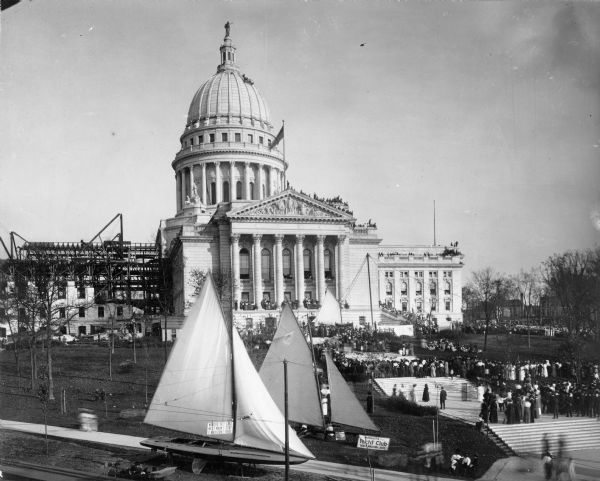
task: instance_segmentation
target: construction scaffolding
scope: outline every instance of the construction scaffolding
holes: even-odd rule
[[[65,284],[69,281],[73,281],[78,289],[92,287],[94,291],[94,302],[100,305],[108,303],[127,304],[142,310],[146,315],[168,314],[171,310],[171,278],[168,258],[163,258],[159,243],[134,243],[123,240],[123,223],[122,214],[118,214],[97,234],[88,242],[30,242],[15,232],[11,232],[9,246],[0,238],[9,262],[18,269],[20,264],[35,262],[53,262],[64,267],[61,277]],[[102,235],[119,219],[118,233],[107,240],[102,240]]]

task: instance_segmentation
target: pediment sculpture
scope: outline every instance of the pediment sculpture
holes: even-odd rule
[[[283,197],[266,204],[258,206],[250,212],[253,215],[272,215],[295,216],[320,217],[330,217],[330,214],[314,206],[290,196],[286,197]]]

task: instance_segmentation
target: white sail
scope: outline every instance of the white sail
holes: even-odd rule
[[[379,431],[379,428],[374,424],[357,399],[333,361],[329,352],[325,351],[325,355],[328,379],[330,388],[331,410],[331,421],[336,424],[358,428],[364,431]]]
[[[333,294],[328,290],[327,290],[320,309],[314,321],[315,325],[332,325],[342,323],[341,309],[337,300]]]
[[[190,311],[172,350],[145,418],[145,423],[179,431],[233,441],[232,383],[232,364],[230,336],[212,281],[207,279],[199,296]]]
[[[208,276],[197,300],[188,315],[181,333],[174,346],[146,416],[145,422],[166,428],[228,441],[238,445],[284,453],[286,424],[284,417],[267,391],[253,365],[235,328],[230,328],[225,321],[211,276]],[[288,426],[290,451],[308,458],[314,457]],[[234,395],[237,406],[236,415],[233,411]]]
[[[283,452],[285,440],[285,418],[271,397],[254,367],[236,330],[234,328],[233,337],[235,368],[235,378],[237,402],[237,423],[235,439],[236,444],[270,450],[278,450]],[[289,450],[308,458],[314,458],[314,456],[303,444],[292,429],[287,426],[289,433]]]
[[[286,304],[282,309],[278,327],[263,363],[259,371],[260,376],[273,399],[280,409],[284,409],[284,390],[283,361],[288,360],[288,394],[289,420],[301,424],[323,427],[323,421],[319,391],[317,385],[311,350],[298,324],[295,316],[290,306]]]

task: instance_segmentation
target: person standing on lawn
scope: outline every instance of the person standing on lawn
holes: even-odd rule
[[[423,393],[422,397],[422,401],[425,402],[429,402],[430,397],[429,394],[429,389],[427,384],[425,384]]]
[[[442,385],[442,387],[439,395],[440,405],[440,409],[445,409],[446,407],[447,392],[446,391]]]

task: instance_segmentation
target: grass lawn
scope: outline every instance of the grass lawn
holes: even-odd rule
[[[112,360],[112,381],[109,377],[109,347],[94,345],[72,345],[53,347],[53,358],[56,401],[48,404],[48,424],[76,427],[78,408],[93,409],[98,416],[99,430],[145,437],[171,433],[163,429],[143,424],[141,411],[151,399],[163,368],[165,356],[163,346],[137,346],[137,362],[128,373],[119,369],[119,364],[133,359],[133,349],[126,347],[116,348]],[[413,459],[423,444],[433,441],[433,417],[415,417],[387,411],[376,403],[376,408],[372,418],[381,429],[381,436],[391,438],[390,451],[371,455],[371,463],[376,467],[416,472],[422,471],[422,462]],[[7,350],[0,353],[0,402],[3,418],[38,423],[44,423],[42,407],[36,393],[29,390],[29,363],[27,351],[20,351],[21,378],[17,376],[14,352]],[[479,456],[481,474],[496,460],[502,457],[501,451],[472,427],[440,416],[438,429],[440,440],[443,444],[446,463],[456,447]],[[350,436],[348,442],[325,442],[318,436],[303,438],[308,447],[320,460],[359,465],[368,465],[367,451],[356,448],[356,437]],[[365,405],[367,385],[362,383],[352,385],[359,400]],[[65,391],[67,410],[66,415],[60,412],[61,394]],[[252,357],[257,364],[264,354],[253,352]],[[104,401],[96,394],[102,389],[106,394]],[[39,355],[39,363],[44,363],[44,356]]]

